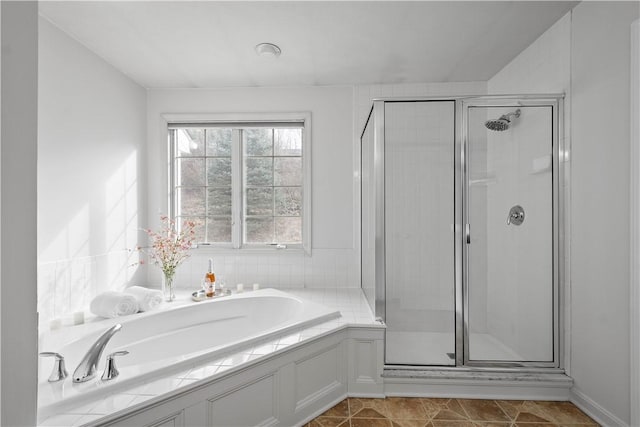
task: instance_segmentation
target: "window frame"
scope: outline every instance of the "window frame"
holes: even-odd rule
[[[261,113],[163,114],[163,134],[166,139],[166,151],[167,160],[166,164],[167,182],[167,209],[171,218],[176,218],[176,200],[174,175],[175,161],[175,154],[170,133],[170,128],[179,125],[201,126],[203,127],[224,125],[246,127],[250,124],[277,128],[281,123],[301,124],[302,130],[302,211],[301,215],[302,225],[302,244],[287,244],[285,248],[268,244],[261,244],[243,243],[244,213],[243,201],[245,189],[243,181],[243,163],[244,159],[241,144],[232,143],[232,239],[231,243],[214,243],[198,244],[197,251],[249,253],[300,253],[311,254],[311,159],[312,155],[311,142],[311,112],[294,112],[292,113]],[[240,133],[238,129],[234,129],[234,139]]]

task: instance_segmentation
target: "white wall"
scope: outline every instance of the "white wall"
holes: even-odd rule
[[[1,2],[2,71],[1,136],[0,156],[1,162],[0,224],[2,232],[0,244],[1,262],[0,290],[1,298],[1,374],[0,393],[2,410],[0,424],[4,426],[34,426],[36,419],[36,376],[37,338],[36,287],[36,153],[37,136],[36,132],[37,114],[37,2]]]
[[[567,366],[575,382],[572,399],[605,425],[628,425],[630,421],[629,374],[629,260],[628,256],[629,228],[628,212],[629,208],[629,81],[630,24],[639,14],[639,4],[632,2],[582,2],[488,82],[489,92],[566,92],[565,138],[571,135],[569,183],[571,189],[567,223],[570,281],[564,292],[571,306],[565,313],[565,330],[570,331],[570,351]],[[611,215],[616,212],[622,212],[618,218]]]
[[[487,82],[488,92],[492,94],[546,94],[565,93],[564,134],[560,136],[561,140],[568,148],[570,123],[570,101],[571,13],[567,13],[533,43]],[[495,327],[502,330],[498,335],[520,352],[529,352],[535,349],[524,350],[532,342],[523,331],[532,325],[538,325],[537,330],[541,332],[545,327],[543,322],[551,320],[551,313],[546,313],[544,319],[533,320],[542,313],[535,313],[536,305],[531,302],[537,297],[540,302],[549,297],[541,292],[550,289],[539,285],[539,278],[550,277],[549,265],[544,263],[542,259],[536,263],[529,257],[530,266],[534,268],[539,265],[544,268],[527,271],[527,264],[518,265],[518,277],[525,277],[535,282],[518,285],[519,292],[526,290],[535,292],[525,297],[520,296],[520,306],[516,304],[492,305],[488,311]],[[505,193],[499,191],[492,193],[493,200],[490,204],[489,218],[498,218],[499,224],[504,224],[507,209],[514,204],[514,193]],[[508,290],[515,292],[508,276],[494,284],[492,295],[489,300],[502,298]],[[526,211],[531,214],[544,203],[548,203],[544,196],[549,194],[543,191],[536,196],[543,198],[535,201],[530,199],[535,193],[528,192],[527,197],[531,200],[521,202]],[[523,148],[533,148],[539,137],[529,132],[522,135],[533,139],[519,142]],[[489,259],[501,259],[505,256],[499,254],[503,243],[494,241]],[[519,332],[514,335],[507,320],[516,316]],[[547,174],[523,177],[522,183],[532,179],[532,183],[546,178]],[[529,215],[529,219],[523,227],[528,227],[535,216]],[[542,253],[538,253],[538,257],[551,252],[547,246]],[[564,225],[567,232],[571,225],[569,221],[565,221]],[[565,177],[569,172],[569,164],[565,164]],[[489,231],[488,236],[498,236],[495,232]],[[525,237],[524,242],[532,242],[531,237]],[[514,264],[509,264],[505,268],[516,268]],[[513,130],[514,135],[519,135],[515,126]],[[531,251],[525,246],[523,254]],[[568,293],[568,286],[560,291]],[[490,211],[494,205],[499,211]],[[526,116],[521,119],[525,125]],[[530,164],[523,167],[530,170]],[[507,310],[497,310],[498,306]],[[567,186],[561,190],[567,192]],[[493,227],[502,227],[495,223]],[[568,363],[562,363],[568,369]]]
[[[39,19],[39,42],[38,207],[38,306],[41,325],[46,325],[48,320],[86,309],[92,297],[105,290],[123,288],[135,275],[137,267],[127,267],[138,258],[126,250],[136,246],[140,227],[144,226],[146,195],[146,91],[44,19]]]
[[[570,43],[571,21],[571,13],[569,12],[558,21],[487,82],[488,93],[493,94],[552,93],[561,93],[569,90],[571,48]]]
[[[2,71],[2,61],[0,55],[0,109],[2,105]],[[2,129],[1,122],[2,122],[0,113],[0,189],[1,187],[1,175],[2,177],[1,168],[1,145],[2,147],[1,141]],[[2,39],[2,32],[1,30],[2,26],[1,21],[2,23],[2,7],[0,7],[0,46]],[[2,269],[1,262],[2,258],[1,249],[1,244],[0,247],[0,288],[1,290],[1,279]],[[2,322],[1,300],[2,292],[0,291],[0,331],[1,329]],[[0,367],[2,366],[2,342],[0,339]],[[2,399],[0,395],[0,421],[2,418]],[[2,384],[2,372],[0,368],[0,385]],[[0,196],[0,213],[2,210],[2,199]],[[1,228],[1,220],[0,222],[0,242],[1,240],[2,233]]]
[[[197,89],[148,90],[148,125],[149,173],[148,200],[149,206],[148,225],[157,227],[159,214],[167,212],[167,134],[162,115],[195,113],[311,112],[312,133],[311,140],[312,164],[312,255],[282,253],[254,255],[229,251],[217,251],[199,250],[177,270],[176,286],[196,290],[207,266],[207,258],[214,258],[216,274],[229,284],[258,282],[266,286],[285,287],[358,287],[360,282],[359,254],[354,244],[354,231],[353,120],[353,88],[345,86],[325,87]],[[159,286],[159,268],[149,267],[150,286]]]
[[[638,2],[583,2],[573,10],[571,35],[572,159],[571,243],[572,247],[571,322],[571,374],[575,381],[574,393],[588,404],[599,406],[614,417],[613,421],[629,424],[630,418],[629,377],[629,290],[630,268],[628,255],[630,226],[628,217],[630,176],[629,169],[630,141],[630,24],[640,15]],[[615,212],[623,212],[618,218]]]
[[[631,403],[631,425],[640,425],[640,184],[640,52],[640,18],[632,23],[631,48],[631,73],[630,77],[631,93],[631,106],[630,110],[631,128],[631,153],[630,157],[631,171],[630,201],[631,205],[631,217],[630,221],[631,233],[630,251],[631,277],[630,306],[631,311],[630,352],[631,364],[630,368],[631,386],[630,397]]]

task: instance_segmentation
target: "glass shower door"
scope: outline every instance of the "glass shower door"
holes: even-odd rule
[[[554,255],[557,249],[554,233],[554,165],[555,127],[554,105],[524,102],[516,106],[498,105],[467,105],[466,176],[466,220],[468,227],[466,250],[465,364],[474,365],[493,364],[547,366],[557,361],[557,337],[554,333],[554,324],[557,318]]]
[[[384,103],[384,211],[386,315],[385,363],[395,365],[455,365],[455,311],[454,186],[454,151],[455,101],[394,101]]]

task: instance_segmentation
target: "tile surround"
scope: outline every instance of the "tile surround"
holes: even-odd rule
[[[392,397],[383,399],[351,398],[346,399],[305,425],[303,427],[358,427],[363,426],[372,427],[376,426],[393,427],[476,427],[482,426],[505,427],[536,427],[573,426],[577,427],[596,426],[598,425],[570,402],[462,399],[436,398],[413,398]]]
[[[85,311],[88,315],[88,308],[91,301],[98,293],[110,290],[121,290],[125,284],[135,280],[141,276],[136,267],[137,256],[129,251],[124,250],[93,256],[79,257],[38,263],[38,302],[37,307],[39,315],[40,329],[48,330],[48,322],[53,319],[59,319],[67,325],[71,322],[70,318],[74,312]]]
[[[246,287],[258,282],[262,287],[287,288],[360,288],[360,257],[355,249],[314,249],[311,258],[303,253],[287,254],[257,254],[223,255],[219,253],[207,254],[197,253],[181,265],[176,274],[175,282],[178,289],[198,290],[210,257],[214,259],[216,275],[232,288],[238,283],[244,283]],[[48,322],[53,319],[61,319],[64,324],[69,324],[73,312],[84,311],[87,316],[90,302],[99,293],[109,290],[120,291],[128,285],[140,284],[144,286],[159,288],[161,281],[160,270],[154,266],[140,269],[136,263],[139,258],[137,254],[129,251],[118,251],[107,254],[38,263],[38,308],[41,328],[48,329]]]

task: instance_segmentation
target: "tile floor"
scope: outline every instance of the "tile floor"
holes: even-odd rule
[[[597,426],[597,424],[570,402],[498,400],[457,399],[437,398],[393,398],[379,399],[347,398],[303,427],[477,427],[538,427],[569,426],[576,427]]]

